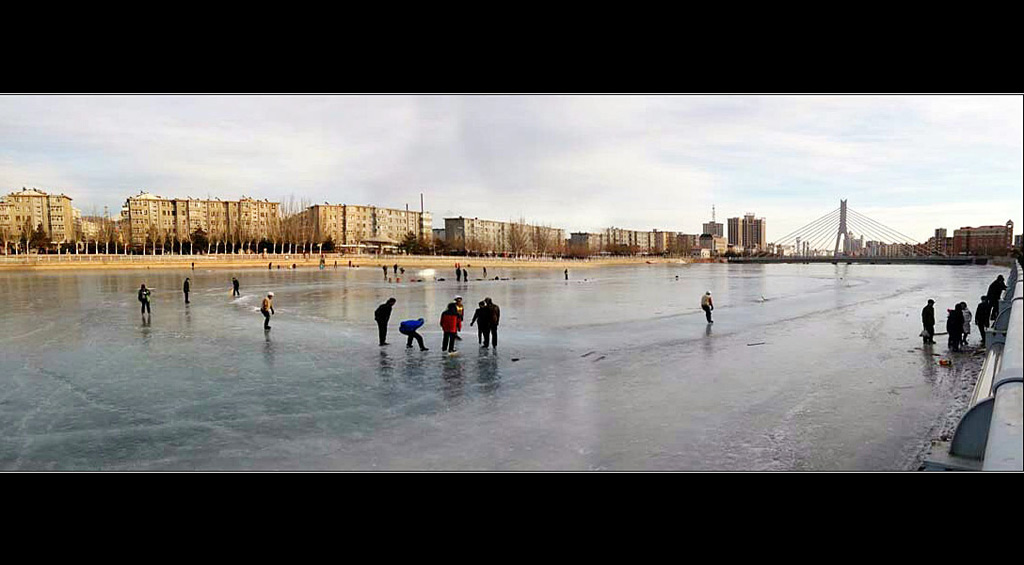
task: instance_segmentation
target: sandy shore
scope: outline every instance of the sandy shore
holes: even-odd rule
[[[234,255],[200,256],[75,256],[49,256],[20,258],[12,257],[0,258],[0,271],[99,270],[167,269],[189,270],[194,261],[196,268],[221,268],[228,269],[251,268],[266,268],[269,263],[286,268],[294,264],[299,268],[318,268],[320,258],[316,255],[304,260],[301,255],[280,255],[261,257]],[[640,258],[632,257],[594,258],[587,260],[549,259],[516,259],[469,257],[411,256],[357,256],[325,255],[327,266],[332,269],[336,260],[339,268],[348,266],[350,260],[355,267],[379,269],[383,265],[391,266],[395,264],[405,268],[454,269],[456,262],[466,269],[491,268],[532,268],[573,269],[626,265],[669,264],[682,264],[691,263],[689,259],[671,258]]]

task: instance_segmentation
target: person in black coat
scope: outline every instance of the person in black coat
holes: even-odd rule
[[[962,338],[964,319],[961,309],[961,305],[958,304],[954,309],[950,310],[947,320],[948,344],[949,349],[954,352],[959,352]]]
[[[185,300],[185,304],[189,304],[190,284],[190,279],[187,277],[184,281],[183,288],[184,298]]]
[[[928,300],[928,305],[922,310],[922,322],[924,327],[924,331],[928,336],[923,336],[924,344],[935,344],[934,340],[935,330],[935,323],[934,300]]]
[[[990,325],[991,311],[991,305],[989,304],[987,296],[982,296],[981,301],[976,309],[974,321],[978,328],[981,335],[982,343],[981,342],[982,347],[986,347],[986,337],[987,329]]]
[[[374,316],[378,326],[379,332],[379,342],[380,346],[386,345],[387,327],[392,312],[392,308],[397,301],[393,298],[390,298],[386,303],[379,306],[376,310]]]
[[[1007,287],[1004,281],[1004,277],[1000,274],[995,281],[990,286],[987,295],[988,301],[992,310],[990,317],[993,323],[994,323],[999,314],[999,303],[1003,292],[1007,290]]]

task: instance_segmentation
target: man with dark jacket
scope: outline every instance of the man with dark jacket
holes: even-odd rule
[[[240,290],[239,292],[240,285],[239,280],[238,282],[237,278],[233,277],[232,280],[232,284],[233,290],[232,297],[239,296],[240,296]]]
[[[150,304],[151,298],[151,291],[143,283],[138,292],[138,299],[141,304],[141,310],[143,315],[148,312],[151,316],[151,308]]]
[[[935,330],[935,323],[934,300],[928,300],[928,305],[922,310],[922,322],[924,327],[924,331],[927,335],[923,336],[924,344],[935,344],[934,340]]]
[[[497,331],[500,320],[500,308],[492,302],[491,298],[485,298],[484,302],[486,307],[490,314],[488,330],[484,337],[484,348],[489,347],[492,341],[494,347],[497,348]]]
[[[189,304],[190,283],[190,279],[187,277],[184,282],[183,287],[184,296],[186,304]]]
[[[956,352],[960,352],[960,345],[962,338],[964,319],[961,311],[961,307],[958,303],[954,309],[947,311],[949,312],[947,320],[948,344],[950,351]]]
[[[992,310],[990,318],[994,323],[999,314],[999,303],[1003,292],[1007,290],[1003,275],[999,275],[995,281],[990,286],[987,295],[990,306]]]
[[[387,345],[386,341],[387,333],[387,326],[392,312],[392,308],[397,301],[393,298],[390,298],[386,303],[379,306],[376,310],[374,315],[379,329],[379,341],[380,346]]]
[[[486,302],[480,301],[471,321],[471,327],[478,322],[478,343],[482,346],[485,335],[489,335],[491,314],[490,310],[486,306]]]
[[[975,313],[975,322],[979,329],[982,341],[982,347],[986,347],[987,330],[990,324],[991,312],[991,305],[989,304],[987,296],[982,296],[981,301],[978,306]]]

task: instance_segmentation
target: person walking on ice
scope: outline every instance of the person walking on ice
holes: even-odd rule
[[[701,309],[705,312],[708,325],[709,324],[713,324],[712,315],[712,311],[714,310],[714,306],[711,292],[708,290],[701,300]]]
[[[240,296],[240,284],[236,277],[232,277],[232,284],[233,290],[232,297]]]
[[[190,290],[190,278],[186,277],[183,285],[183,289],[185,304],[190,304],[189,298]]]
[[[273,306],[273,302],[274,292],[268,292],[267,296],[262,300],[261,311],[265,319],[264,328],[266,330],[272,329],[269,324],[271,315],[275,313]]]
[[[409,320],[401,322],[399,330],[401,334],[408,337],[407,344],[407,348],[412,348],[414,338],[418,343],[420,351],[428,351],[429,349],[424,346],[424,342],[422,336],[415,330],[417,330],[424,325],[425,322],[423,318],[415,320]]]

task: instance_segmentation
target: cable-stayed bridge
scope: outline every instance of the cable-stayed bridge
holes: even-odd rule
[[[950,257],[933,249],[928,245],[919,241],[850,208],[846,200],[841,200],[839,207],[770,244],[768,254],[757,257],[731,258],[729,262],[808,262],[968,264],[978,262],[988,262],[985,258],[959,257]]]

